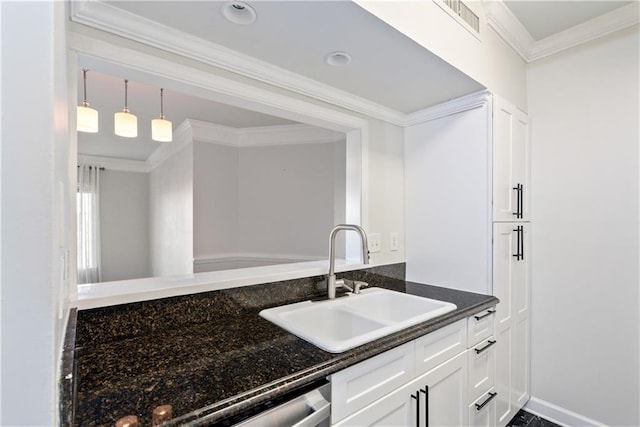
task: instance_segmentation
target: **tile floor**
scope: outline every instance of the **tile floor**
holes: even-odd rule
[[[554,423],[540,417],[527,412],[521,409],[507,425],[507,427],[560,427]]]

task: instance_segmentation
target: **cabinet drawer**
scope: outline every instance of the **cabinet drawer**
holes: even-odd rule
[[[471,403],[488,392],[488,390],[493,388],[495,384],[495,361],[496,341],[494,337],[489,337],[469,350],[469,399]]]
[[[484,393],[475,401],[470,405],[468,410],[469,416],[469,427],[492,427],[496,425],[496,404],[497,396],[495,396],[495,391],[493,388]]]
[[[417,375],[428,371],[458,354],[466,349],[467,337],[467,320],[464,319],[459,321],[415,340],[415,371]]]
[[[369,359],[331,375],[332,416],[331,421],[335,423],[405,384],[414,378],[414,342],[410,342]]]
[[[492,308],[482,311],[468,318],[468,338],[467,347],[471,348],[480,342],[495,334],[494,333],[494,323],[496,308],[492,306]]]

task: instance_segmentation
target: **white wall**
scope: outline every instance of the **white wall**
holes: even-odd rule
[[[194,255],[196,259],[216,255],[232,254],[238,252],[238,179],[239,157],[238,148],[224,145],[195,141],[194,146],[194,206],[193,210],[194,218]]]
[[[339,178],[334,175],[335,168],[345,168],[345,141],[338,143],[324,143],[249,147],[241,149],[239,155],[239,246],[243,252],[291,255],[296,256],[316,256],[319,260],[328,256],[328,235],[335,224],[334,211],[335,190],[334,179]],[[340,144],[344,156],[335,164],[334,144]]]
[[[639,47],[638,26],[531,64],[528,68],[529,111],[532,125],[532,252],[532,396],[611,426],[639,425],[640,370],[639,266]]]
[[[102,258],[102,281],[125,280],[135,278],[150,277],[149,239],[150,220],[149,213],[149,174],[145,173],[117,171],[108,169],[101,172],[100,183],[101,254]]]
[[[193,144],[189,144],[153,170],[150,174],[150,206],[151,228],[150,236],[151,258],[151,270],[152,276],[162,276],[183,275],[193,273]]]
[[[327,238],[333,225],[345,221],[345,183],[346,152],[345,141],[330,143],[309,143],[262,146],[234,147],[195,141],[194,146],[194,254],[196,261],[195,271],[209,271],[326,258],[328,251]]]
[[[2,355],[1,362],[1,425],[57,425],[57,390],[62,336],[68,314],[68,281],[62,265],[73,241],[72,228],[68,222],[75,198],[73,161],[75,154],[69,144],[68,101],[66,66],[64,4],[56,2],[1,2],[2,110],[1,120],[2,168],[2,181],[1,336]]]
[[[433,1],[385,1],[355,0],[359,5],[458,69],[485,86],[492,92],[501,96],[526,111],[527,97],[525,62],[486,23],[484,8],[481,1],[469,0],[464,2],[479,16],[480,26],[480,34],[479,38],[464,28],[452,17]]]

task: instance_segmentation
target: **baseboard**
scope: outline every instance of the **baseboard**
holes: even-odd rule
[[[553,404],[543,400],[533,397],[525,404],[523,409],[533,414],[555,423],[561,426],[569,427],[574,426],[582,426],[586,427],[594,426],[601,427],[606,425],[602,423]]]

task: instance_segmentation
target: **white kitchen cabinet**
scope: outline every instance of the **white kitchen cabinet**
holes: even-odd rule
[[[469,406],[469,425],[475,427],[494,427],[496,418],[496,402],[497,394],[494,389],[491,389],[481,396]]]
[[[440,365],[352,415],[333,425],[336,426],[431,426],[468,426],[467,379],[467,352],[464,351]]]
[[[493,191],[494,205],[493,220],[497,222],[512,221],[529,221],[530,179],[530,137],[528,116],[523,112],[500,97],[493,97],[493,136],[494,170]]]
[[[496,310],[495,336],[497,341],[496,348],[496,391],[498,395],[496,400],[497,426],[504,426],[526,402],[530,396],[530,347],[530,326],[529,322],[530,314],[530,239],[528,223],[495,223],[494,228],[494,274],[495,294],[501,301]]]

